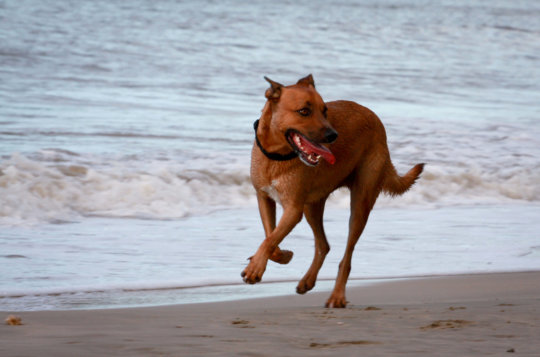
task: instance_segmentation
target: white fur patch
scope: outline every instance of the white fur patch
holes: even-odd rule
[[[277,180],[273,180],[270,186],[265,186],[261,188],[261,190],[268,194],[270,198],[271,198],[276,202],[281,204],[278,191],[277,191],[276,187],[278,183],[278,181]]]

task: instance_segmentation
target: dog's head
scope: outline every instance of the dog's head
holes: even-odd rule
[[[316,90],[313,78],[311,74],[299,80],[295,85],[285,86],[264,77],[271,84],[265,93],[268,103],[267,108],[271,110],[271,125],[281,137],[285,144],[289,145],[306,165],[313,166],[317,165],[322,157],[331,164],[335,163],[335,158],[331,151],[322,144],[329,144],[335,141],[338,135],[327,120],[327,107],[320,95]]]

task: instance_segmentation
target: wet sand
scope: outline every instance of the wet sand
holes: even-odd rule
[[[345,309],[327,309],[322,306],[330,292],[225,302],[140,308],[71,311],[1,312],[2,320],[13,314],[21,318],[22,325],[12,327],[3,323],[0,327],[0,355],[5,356],[285,356],[377,356],[400,355],[450,356],[499,355],[539,356],[540,343],[540,272],[523,272],[451,276],[387,282],[369,286],[349,288],[347,295],[350,305]]]

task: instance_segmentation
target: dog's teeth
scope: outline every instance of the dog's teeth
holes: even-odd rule
[[[308,159],[313,163],[317,163],[319,161],[320,155],[313,153],[311,154],[309,154]]]

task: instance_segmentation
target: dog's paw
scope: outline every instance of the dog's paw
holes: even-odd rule
[[[288,264],[291,260],[294,254],[292,251],[286,250],[282,250],[276,249],[270,258],[273,261],[280,264]]]
[[[315,285],[315,281],[308,278],[303,278],[298,284],[296,290],[297,293],[300,294],[304,294],[309,291],[312,290]]]
[[[345,297],[344,295],[338,295],[332,294],[328,300],[327,301],[325,305],[326,308],[345,308],[348,302]]]
[[[245,269],[241,274],[241,278],[242,277],[244,282],[250,284],[254,284],[260,282],[262,278],[260,275],[248,273]]]
[[[256,260],[252,257],[247,267],[242,271],[241,276],[246,283],[250,284],[254,284],[260,282],[264,273],[267,264],[258,264]]]

